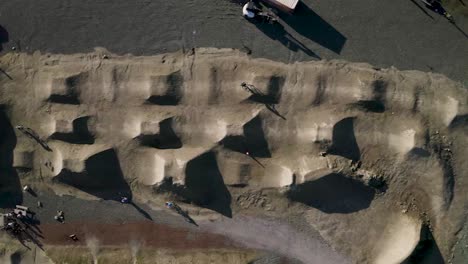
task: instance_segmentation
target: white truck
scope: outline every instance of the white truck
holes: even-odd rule
[[[267,4],[272,6],[284,12],[291,13],[293,13],[299,1],[300,0],[261,0]]]

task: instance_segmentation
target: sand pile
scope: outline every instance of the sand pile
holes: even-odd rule
[[[366,64],[358,64],[336,61],[284,64],[261,59],[251,59],[247,55],[231,50],[200,49],[187,54],[175,53],[149,57],[115,56],[99,49],[95,53],[74,55],[8,54],[1,58],[1,66],[11,77],[0,75],[0,103],[12,126],[20,124],[34,129],[54,151],[47,151],[17,131],[18,142],[13,152],[14,160],[11,166],[25,169],[29,179],[39,178],[66,185],[104,199],[118,199],[123,193],[131,197],[134,185],[150,189],[170,178],[181,195],[199,205],[229,216],[238,209],[235,197],[246,190],[273,188],[284,193],[283,197],[304,205],[293,209],[306,211],[307,219],[336,250],[351,257],[355,262],[395,263],[408,257],[418,242],[421,225],[429,225],[443,257],[447,258],[456,239],[454,234],[464,220],[462,208],[466,207],[467,164],[461,159],[467,155],[467,136],[468,94],[465,88],[441,75],[392,69],[378,69]],[[242,81],[254,86],[254,93],[241,87]]]

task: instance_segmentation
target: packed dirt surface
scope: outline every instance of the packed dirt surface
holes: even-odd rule
[[[468,154],[467,120],[468,112],[468,92],[460,84],[438,74],[375,68],[367,64],[327,61],[287,64],[252,58],[235,50],[199,49],[188,52],[141,57],[113,55],[102,49],[90,54],[65,55],[8,53],[1,58],[0,91],[1,156],[6,175],[1,181],[2,207],[10,206],[22,200],[21,184],[45,184],[58,194],[68,194],[87,199],[120,200],[122,196],[158,205],[167,198],[191,204],[184,207],[204,231],[223,235],[248,248],[276,250],[281,254],[306,263],[413,263],[418,261],[440,263],[451,259],[458,232],[463,228],[468,198],[467,163],[463,160]],[[256,217],[268,217],[286,221],[299,230],[315,230],[320,242],[311,242],[285,227],[252,219]],[[41,145],[15,128],[18,124],[30,128],[39,136]],[[293,246],[281,250],[281,245],[298,245],[300,240],[313,248]],[[249,214],[252,218],[236,218],[240,213]],[[234,220],[218,219],[218,213]]]

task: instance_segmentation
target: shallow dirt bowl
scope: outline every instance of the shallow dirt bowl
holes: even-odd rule
[[[265,172],[261,182],[262,187],[269,188],[283,187],[292,184],[293,178],[293,174],[291,170],[283,166],[275,165],[269,165],[265,170]]]
[[[377,244],[377,255],[374,262],[376,264],[389,264],[402,263],[413,251],[418,243],[420,238],[421,224],[420,222],[405,215],[402,215],[393,221],[389,221],[389,224],[383,232],[380,240]]]
[[[145,185],[151,186],[161,182],[164,178],[165,172],[165,167],[166,163],[165,159],[160,156],[156,154],[154,155],[148,156],[146,159],[147,162],[141,166],[140,177],[140,182]]]
[[[28,169],[32,169],[34,165],[34,152],[32,151],[14,151],[13,163],[13,167],[20,168]]]

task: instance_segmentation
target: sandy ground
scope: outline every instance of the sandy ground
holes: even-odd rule
[[[466,118],[468,111],[467,90],[459,83],[438,74],[390,69],[379,69],[367,64],[355,64],[342,61],[326,61],[288,64],[253,58],[236,50],[198,49],[185,53],[179,52],[146,57],[119,56],[103,50],[87,54],[69,55],[9,53],[1,58],[1,66],[5,71],[0,80],[1,127],[2,183],[2,208],[22,201],[34,205],[37,198],[21,192],[21,185],[31,184],[44,204],[42,215],[44,229],[59,241],[65,230],[53,234],[49,224],[55,211],[66,208],[71,227],[82,233],[85,228],[100,230],[99,224],[86,224],[91,218],[130,230],[114,241],[126,241],[131,233],[141,234],[139,227],[130,223],[150,219],[158,224],[172,224],[170,228],[199,229],[205,233],[199,238],[209,244],[213,232],[251,250],[272,252],[306,263],[381,263],[416,262],[422,257],[434,262],[450,260],[465,220],[467,169],[463,158],[467,151]],[[201,227],[196,228],[160,208],[166,199],[177,199]],[[13,127],[19,124],[30,127],[46,142],[48,148],[40,145]],[[135,200],[135,204],[122,205],[117,202],[123,195]],[[103,241],[113,241],[111,230],[102,229]],[[181,237],[190,237],[191,231],[176,230]],[[249,90],[240,86],[243,81],[253,85]],[[153,232],[163,232],[163,226],[156,226]],[[171,242],[161,239],[154,242],[158,245]],[[91,211],[84,201],[72,197],[91,201]],[[56,200],[50,192],[63,196]]]
[[[43,242],[48,245],[78,245],[85,246],[87,240],[94,238],[98,240],[101,245],[118,246],[127,245],[130,241],[134,240],[143,244],[148,247],[173,249],[175,250],[192,249],[196,250],[207,249],[227,248],[236,249],[236,246],[225,238],[220,236],[174,228],[164,225],[153,223],[149,221],[141,222],[134,222],[123,224],[100,223],[95,221],[86,223],[69,222],[62,224],[58,223],[50,224],[42,224],[40,228],[44,236]],[[75,233],[81,240],[77,242],[72,241],[68,236]]]
[[[139,0],[130,2],[123,0],[74,0],[65,2],[50,0],[22,0],[18,1],[1,1],[0,6],[0,24],[9,34],[9,43],[3,45],[7,51],[12,45],[31,53],[36,51],[68,54],[93,51],[95,47],[104,47],[117,54],[152,55],[200,47],[232,48],[250,50],[253,56],[288,62],[308,60],[315,60],[316,56],[326,59],[342,59],[355,62],[367,62],[377,67],[396,67],[403,70],[432,71],[442,73],[455,80],[467,82],[468,53],[467,42],[468,20],[458,12],[453,11],[459,30],[439,15],[423,7],[420,0],[402,0],[386,1],[358,0],[345,2],[337,0],[322,1],[314,0],[303,0],[303,5],[296,16],[284,17],[283,28],[258,27],[242,19],[238,0],[184,0],[180,2],[159,0],[155,1]],[[467,10],[458,0],[454,0],[454,6]]]

